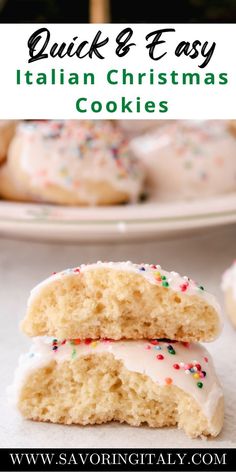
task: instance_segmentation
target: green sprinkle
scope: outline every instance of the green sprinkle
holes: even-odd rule
[[[166,280],[166,276],[161,276],[161,278],[162,280]]]
[[[76,350],[77,349],[73,348],[71,356],[73,360],[76,356]]]
[[[163,281],[162,284],[163,287],[168,287],[169,285],[170,284],[166,281]]]
[[[177,354],[175,353],[177,352],[173,349],[168,351],[170,352],[169,353],[173,355]]]
[[[201,382],[197,382],[198,389],[199,387],[201,389],[203,387],[203,383]]]
[[[54,338],[52,342],[55,343],[57,343],[57,338]]]
[[[204,290],[204,287],[203,286],[199,286],[200,291],[201,290]]]

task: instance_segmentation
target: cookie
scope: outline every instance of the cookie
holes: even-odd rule
[[[60,272],[51,276],[33,289],[29,298],[26,316],[22,323],[22,329],[28,336],[54,336],[60,339],[69,338],[108,338],[117,339],[168,338],[183,341],[210,341],[216,338],[220,331],[221,326],[220,315],[220,308],[215,298],[204,290],[202,286],[185,276],[181,277],[178,273],[165,271],[159,265],[133,264],[129,261],[117,263],[101,263],[86,265]]]
[[[25,418],[40,421],[49,421],[54,423],[87,425],[105,423],[113,420],[127,423],[134,426],[147,425],[151,427],[177,426],[185,431],[190,437],[218,435],[222,427],[223,419],[223,396],[221,387],[215,373],[211,357],[207,351],[199,345],[195,344],[153,340],[131,341],[116,341],[106,340],[94,341],[66,340],[62,341],[36,338],[29,354],[22,357],[15,377],[14,385],[10,389],[11,396]]]
[[[125,119],[127,120],[120,120],[118,121],[119,125],[124,132],[129,138],[141,135],[142,134],[151,130],[160,128],[162,126],[175,121],[171,120],[152,120],[154,119],[148,120],[133,120],[128,119],[130,120]]]
[[[12,120],[0,120],[0,163],[5,160],[7,153],[9,145],[13,137],[15,130],[16,125],[16,121]]]
[[[233,325],[236,327],[236,260],[235,260],[232,265],[232,266],[227,269],[223,275],[222,282],[222,288],[224,292],[225,298],[225,304],[226,312],[228,315]]]
[[[9,149],[8,168],[12,176],[12,180],[17,183],[17,187],[22,188],[22,200],[25,200],[25,195],[30,195],[29,200],[68,205],[106,205],[137,201],[142,192],[144,176],[143,167],[130,152],[128,143],[116,125],[108,121],[67,121],[26,122],[20,125]],[[2,190],[2,196],[9,199],[9,191]],[[14,199],[14,187],[10,196]]]
[[[15,172],[12,172],[10,163],[7,161],[0,166],[0,196],[7,200],[16,201],[28,202],[29,201],[34,200],[34,196],[29,192],[20,179],[15,178]],[[37,200],[40,201],[40,198]]]
[[[133,151],[146,165],[149,183],[149,193],[157,199],[165,201],[188,200],[219,195],[236,191],[236,158],[236,138],[229,130],[228,121],[192,121],[177,121],[162,127],[158,130],[132,140],[131,147]]]
[[[228,126],[231,133],[235,136],[236,136],[236,120],[228,120]]]

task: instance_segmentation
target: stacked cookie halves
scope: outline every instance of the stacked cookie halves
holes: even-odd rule
[[[221,429],[223,421],[223,396],[210,355],[198,342],[212,341],[220,332],[219,307],[214,297],[193,281],[174,272],[167,272],[157,265],[137,265],[130,262],[112,263],[99,263],[86,265],[56,273],[34,288],[29,299],[27,314],[22,324],[23,331],[29,336],[35,337],[32,348],[28,354],[21,357],[13,387],[18,408],[27,419],[69,424],[98,424],[114,420],[137,426],[147,424],[152,427],[172,426],[177,425],[191,436],[216,436]]]

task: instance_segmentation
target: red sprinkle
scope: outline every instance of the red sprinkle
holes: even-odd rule
[[[61,344],[62,345],[64,345],[66,343],[66,339],[62,341]]]
[[[81,342],[81,340],[77,338],[77,339],[72,340],[74,341],[73,344],[76,345],[80,344]],[[86,342],[86,341],[85,340],[85,342]]]
[[[158,345],[159,343],[159,341],[158,341],[154,339],[155,340],[150,340],[149,343],[153,345]]]
[[[156,265],[153,264],[150,266],[152,269],[156,269],[157,268]]]
[[[88,338],[84,340],[84,342],[87,346],[88,345],[92,342],[92,339],[90,338]]]
[[[175,364],[174,363],[173,368],[179,370],[177,369],[181,369],[180,368],[179,364]]]
[[[189,285],[189,283],[187,282],[180,285],[180,287],[181,291],[184,292],[186,291]]]
[[[80,268],[75,268],[73,271],[73,272],[78,273],[80,273]]]
[[[189,348],[190,343],[188,342],[182,342],[182,343],[185,348]]]
[[[52,271],[52,275],[54,275],[58,273],[54,271],[53,273]]]
[[[197,363],[196,365],[195,363],[195,367],[200,371],[201,371],[201,365]]]
[[[204,357],[205,362],[208,362],[208,358],[206,357]]]
[[[114,339],[108,338],[103,338],[100,340],[104,343],[109,343],[114,342]]]
[[[165,357],[161,354],[159,354],[155,357],[159,360],[163,360],[164,358]]]

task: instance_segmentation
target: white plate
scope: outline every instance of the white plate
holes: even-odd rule
[[[188,202],[163,203],[151,201],[134,205],[127,205],[108,207],[70,207],[25,203],[0,202],[0,234],[14,237],[39,240],[46,240],[80,242],[84,241],[89,242],[120,241],[156,239],[164,237],[171,237],[179,233],[199,230],[208,227],[231,224],[236,222],[236,193],[223,196]]]

